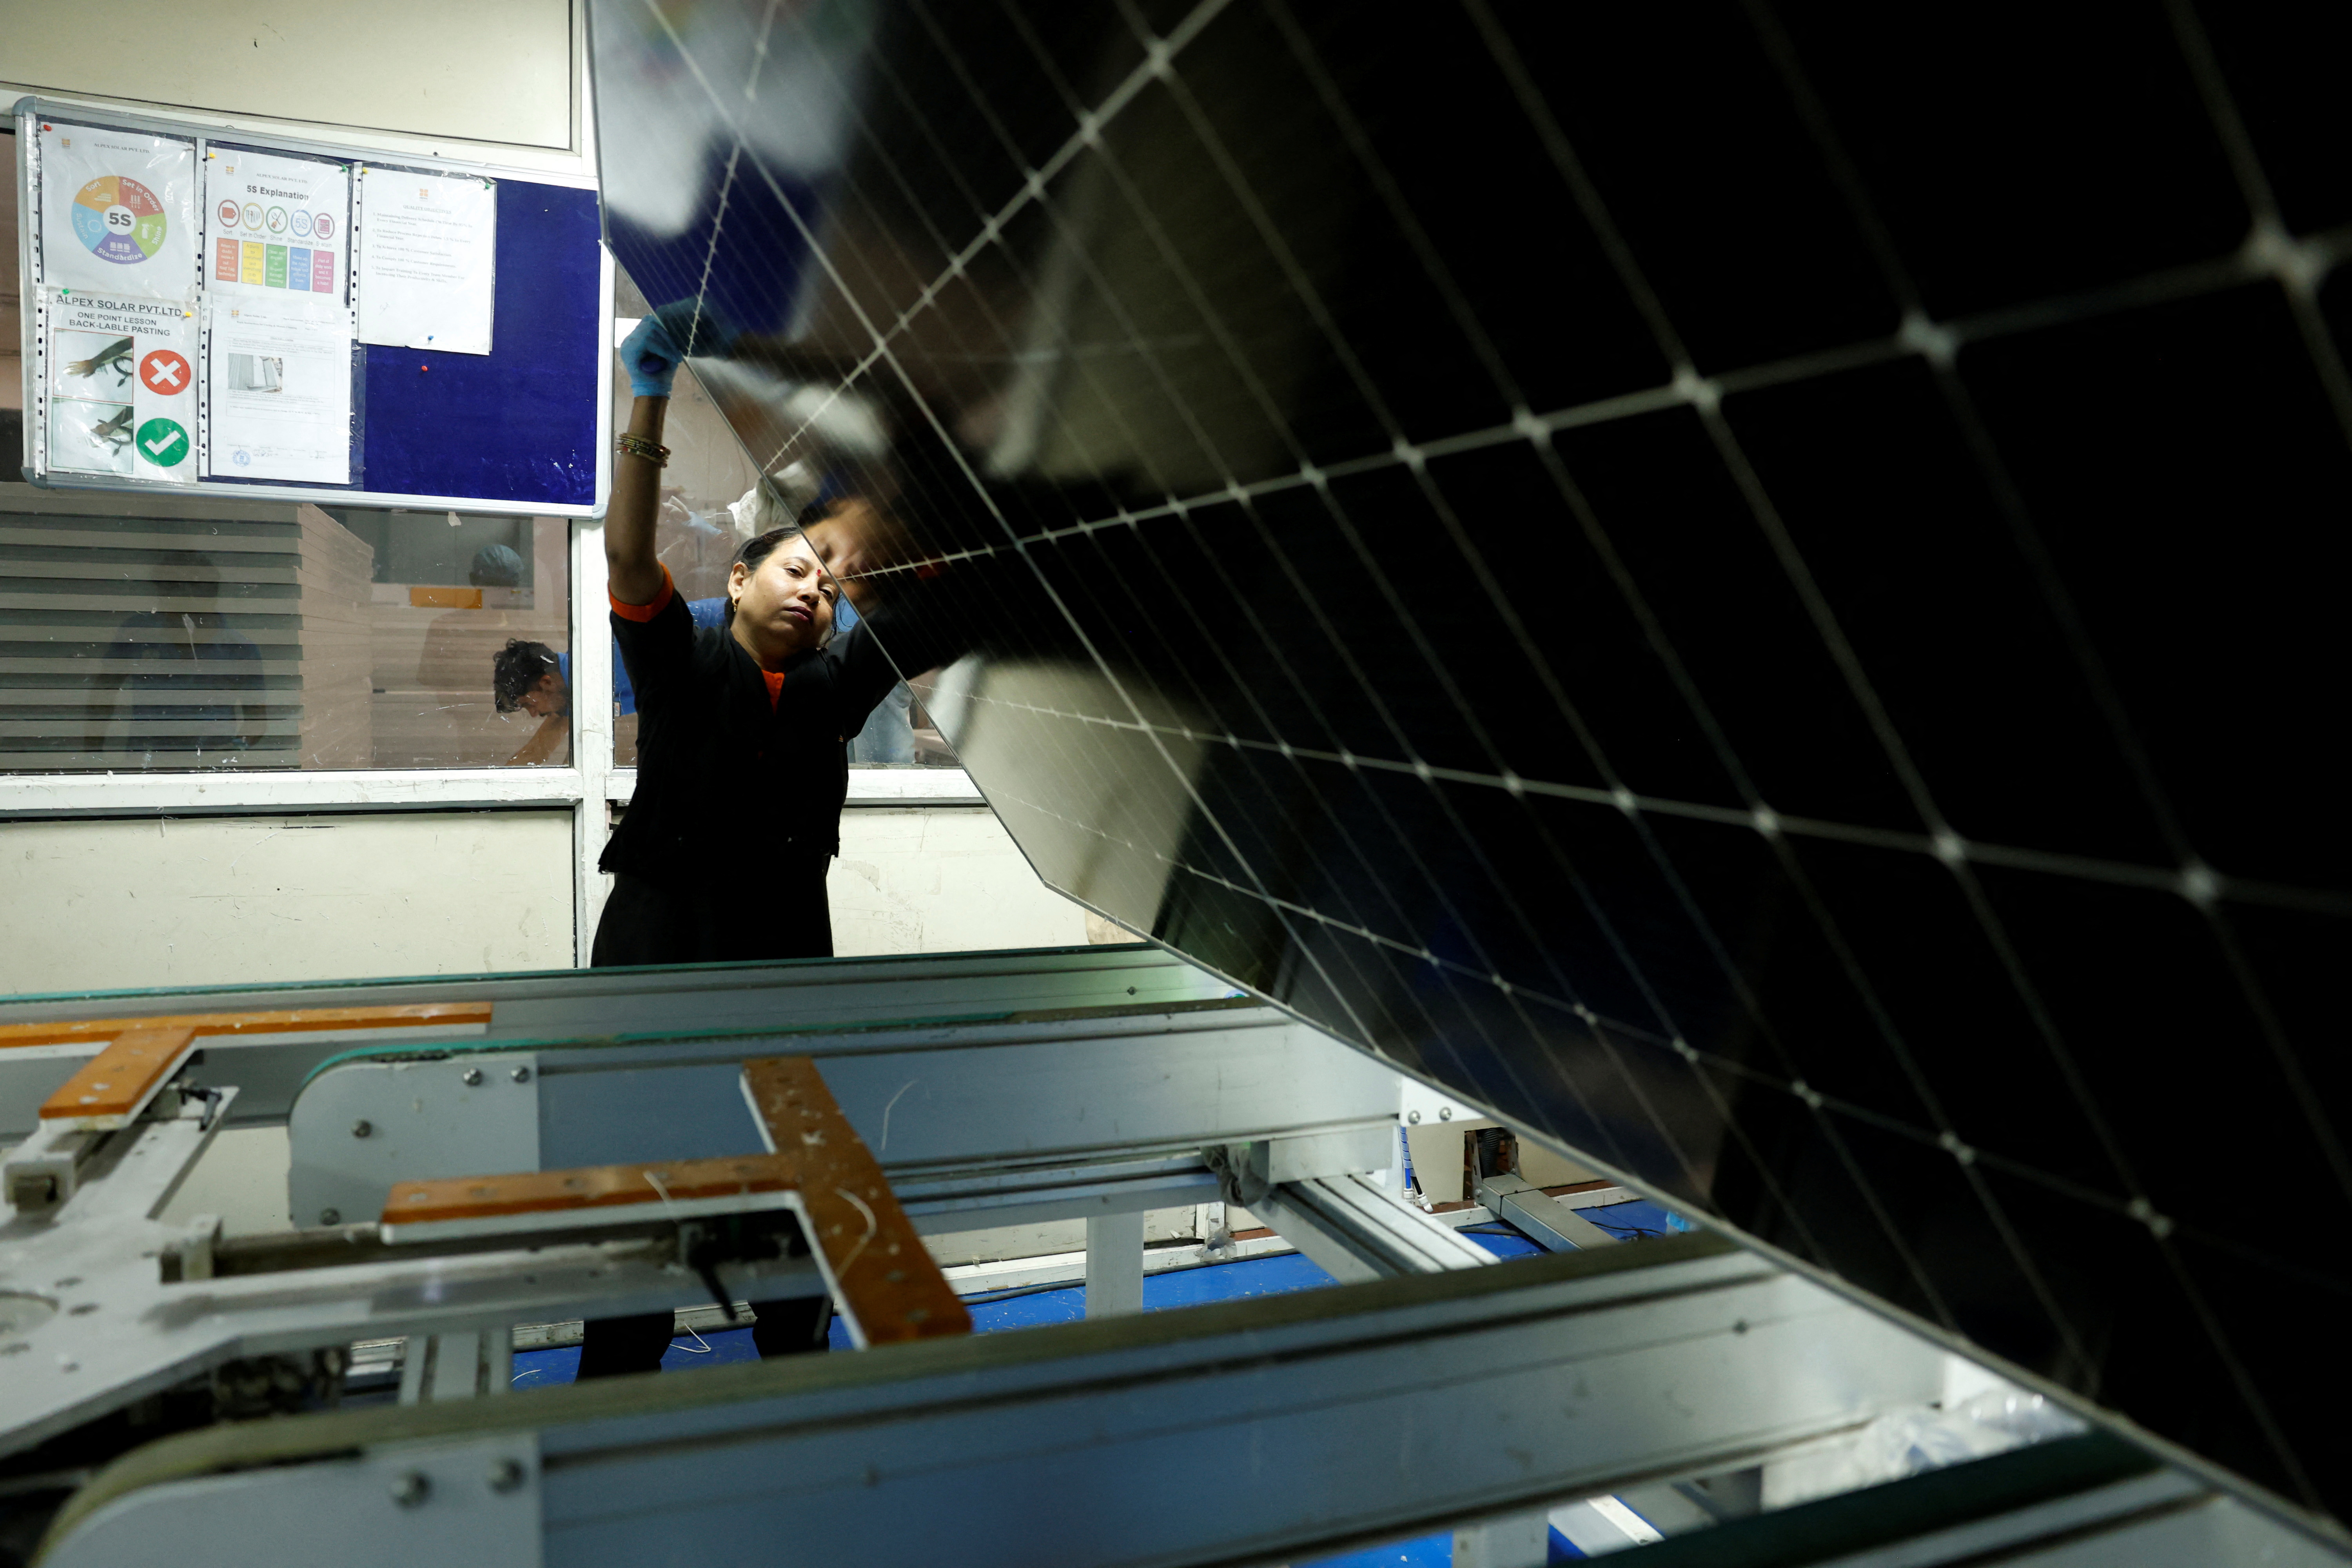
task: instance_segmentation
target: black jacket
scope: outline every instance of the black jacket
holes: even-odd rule
[[[600,869],[629,873],[683,892],[724,882],[748,847],[764,846],[767,865],[818,868],[838,850],[838,826],[847,786],[845,743],[899,679],[866,619],[825,648],[799,655],[790,665],[772,709],[761,668],[725,628],[696,628],[683,599],[666,582],[667,601],[646,620],[612,616],[614,634],[635,691],[639,719],[637,782],[631,804],[600,858]]]

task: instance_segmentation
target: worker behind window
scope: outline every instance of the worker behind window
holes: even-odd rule
[[[493,658],[493,693],[496,710],[504,715],[520,710],[541,721],[537,728],[507,762],[507,765],[527,765],[568,761],[571,704],[569,658],[539,642],[510,638]]]

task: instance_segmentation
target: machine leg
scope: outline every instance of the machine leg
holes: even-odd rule
[[[511,1331],[502,1329],[480,1332],[411,1336],[405,1350],[399,1402],[404,1405],[446,1401],[509,1393],[511,1384]]]
[[[1089,1217],[1087,1234],[1086,1315],[1088,1319],[1140,1311],[1143,1267],[1144,1213],[1139,1212]]]

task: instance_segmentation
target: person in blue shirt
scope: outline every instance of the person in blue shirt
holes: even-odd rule
[[[550,761],[569,738],[571,698],[568,654],[560,654],[541,642],[510,638],[493,658],[493,694],[495,709],[502,714],[521,710],[541,721],[540,725],[509,759],[507,765],[530,765]]]

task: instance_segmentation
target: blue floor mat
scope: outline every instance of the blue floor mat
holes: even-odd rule
[[[1332,1557],[1318,1559],[1298,1564],[1297,1568],[1448,1568],[1453,1560],[1453,1536],[1450,1531]]]

